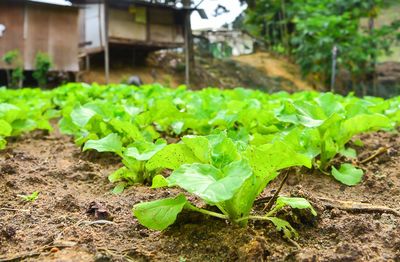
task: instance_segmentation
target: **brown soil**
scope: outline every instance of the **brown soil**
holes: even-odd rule
[[[80,148],[75,146],[71,137],[54,132],[50,134],[36,131],[28,135],[14,139],[0,155],[0,261],[195,261],[389,261],[400,261],[400,221],[398,216],[378,210],[367,212],[358,209],[342,211],[343,206],[331,207],[320,198],[355,201],[394,208],[398,208],[400,203],[399,187],[400,183],[400,135],[382,132],[360,135],[365,146],[356,148],[362,160],[374,153],[380,146],[388,146],[390,150],[361,166],[366,169],[362,183],[354,187],[347,187],[320,173],[302,170],[298,175],[291,174],[281,194],[307,197],[319,213],[315,218],[307,211],[293,211],[286,209],[278,214],[290,221],[300,235],[297,244],[286,240],[271,224],[264,222],[251,222],[247,228],[240,228],[227,222],[195,213],[183,212],[175,224],[163,232],[147,229],[140,225],[131,211],[134,204],[176,195],[180,190],[175,188],[153,189],[140,185],[131,187],[118,196],[111,193],[113,186],[106,178],[109,173],[121,166],[119,159],[111,155],[92,152],[81,153]],[[38,199],[33,202],[27,202],[16,195],[21,194],[29,195],[36,190],[40,191]],[[263,196],[269,196],[279,184],[279,178],[264,191]],[[255,212],[259,214],[263,207],[261,199],[255,207]],[[96,219],[109,219],[110,222],[95,223]],[[200,206],[200,201],[191,196],[191,201]]]
[[[195,59],[196,63],[195,69],[191,73],[191,89],[200,89],[210,87],[223,87],[226,89],[240,87],[257,89],[269,92],[274,92],[282,90],[289,92],[293,92],[307,90],[313,90],[310,84],[301,78],[298,66],[292,63],[287,59],[283,57],[277,57],[267,52],[257,52],[253,54],[223,59],[215,59],[209,56],[197,54]],[[113,58],[116,61],[111,63],[109,83],[118,83],[128,80],[131,75],[135,75],[139,76],[144,84],[151,84],[156,82],[168,87],[175,88],[185,83],[184,64],[184,55],[173,52],[154,52],[149,55],[146,60],[146,66],[132,66],[131,63],[126,63],[119,61],[117,56]],[[93,61],[90,71],[82,73],[81,80],[88,83],[96,82],[100,84],[105,84],[104,68],[101,63],[97,63]]]
[[[258,69],[263,72],[270,77],[275,78],[281,78],[287,80],[292,83],[292,86],[283,86],[282,89],[287,91],[300,90],[305,90],[312,91],[313,89],[307,81],[302,79],[300,71],[298,66],[290,62],[287,58],[283,57],[274,57],[271,53],[263,52],[256,52],[256,53],[248,55],[233,57],[233,59],[241,62],[246,63]]]
[[[169,87],[177,87],[185,81],[182,80],[180,75],[178,76],[175,74],[171,74],[167,72],[161,68],[156,68],[156,77],[154,78],[151,73],[152,67],[148,66],[124,66],[122,67],[112,68],[110,73],[110,77],[109,82],[118,84],[128,80],[130,76],[135,75],[139,76],[144,84],[151,84],[155,82],[162,84]],[[104,67],[96,66],[91,68],[90,72],[83,73],[81,81],[91,83],[95,82],[99,84],[105,84],[105,78]]]

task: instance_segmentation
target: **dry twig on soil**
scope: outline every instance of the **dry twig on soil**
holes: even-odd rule
[[[370,161],[379,155],[383,153],[387,152],[388,148],[389,147],[383,146],[385,147],[380,147],[376,152],[369,157],[361,161],[358,162],[361,164],[363,164],[369,161]]]
[[[44,246],[35,250],[35,251],[19,254],[15,255],[11,257],[0,257],[0,262],[6,262],[19,261],[32,257],[36,257],[41,255],[45,250],[49,250],[55,246],[51,246],[47,245],[45,246]]]
[[[352,212],[359,212],[382,213],[389,213],[394,215],[400,217],[400,208],[392,208],[384,206],[377,206],[358,202],[350,201],[345,201],[333,199],[325,198],[315,198],[315,200],[321,202],[319,203],[328,208],[338,208],[336,209]],[[255,204],[259,204],[264,203],[271,200],[274,196],[269,196],[260,198],[255,201]]]
[[[8,211],[23,212],[30,212],[30,211],[29,209],[25,210],[26,209],[20,209],[6,208],[0,208],[1,211]]]
[[[114,225],[117,224],[111,221],[105,220],[97,220],[95,221],[83,221],[78,224],[79,225],[91,225],[100,224],[98,225],[110,224]]]
[[[302,249],[300,245],[295,241],[289,238],[285,239],[288,241],[298,249]]]
[[[99,247],[95,249],[103,251],[106,253],[107,253],[108,257],[112,258],[125,259],[127,261],[131,262],[135,261],[135,260],[123,251],[122,252],[116,251],[118,250],[111,251],[111,249]]]
[[[332,208],[336,208],[341,210],[353,212],[360,212],[385,213],[389,213],[397,216],[400,217],[400,212],[395,209],[384,206],[377,206],[351,201],[343,201],[334,199],[324,198],[317,198],[324,206]]]
[[[5,262],[20,261],[24,259],[26,259],[32,257],[40,256],[41,254],[42,253],[34,252],[29,252],[31,253],[27,253],[7,258],[0,258],[0,262]]]

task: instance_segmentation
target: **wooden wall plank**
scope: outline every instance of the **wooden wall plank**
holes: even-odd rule
[[[42,52],[48,53],[49,35],[49,29],[50,13],[48,8],[43,6],[27,4],[27,15],[28,23],[27,37],[25,41],[25,56],[24,54],[25,69],[30,70],[34,70],[34,60],[36,55],[39,51]]]
[[[112,9],[112,7],[109,11],[110,18],[109,19],[109,37],[119,38],[133,40],[137,40],[146,41],[146,24],[140,23],[135,22],[135,15],[126,10]]]
[[[172,25],[175,23],[174,14],[173,10],[155,8],[151,8],[149,9],[150,15],[149,13],[150,18],[149,20],[150,24],[155,24]]]
[[[0,1],[0,23],[6,26],[5,32],[3,30],[3,35],[0,39],[0,58],[2,58],[7,52],[15,49],[19,50],[22,58],[24,54],[23,28],[24,22],[24,16],[23,7],[22,3],[16,3]],[[6,68],[5,63],[0,63],[0,68]]]
[[[79,42],[78,21],[78,10],[74,9],[68,9],[52,8],[52,12],[50,12],[49,23],[49,39],[48,52],[52,57],[54,65],[54,70],[61,71],[79,71],[78,60],[78,46]]]
[[[53,61],[54,67],[50,70],[61,71],[79,71],[78,58],[78,9],[53,5],[36,3],[17,3],[10,1],[0,1],[0,23],[6,25],[6,30],[0,40],[0,57],[10,50],[18,49],[23,60],[25,70],[34,70],[34,60],[36,55],[39,51],[48,53]],[[26,27],[26,38],[24,38],[24,24]],[[0,68],[5,68],[4,63],[0,63]]]

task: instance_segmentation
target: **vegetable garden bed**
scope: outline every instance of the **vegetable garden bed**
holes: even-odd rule
[[[126,261],[130,258],[139,261],[179,261],[182,257],[190,261],[253,261],[272,260],[312,261],[317,258],[322,261],[342,260],[367,261],[398,260],[400,255],[400,218],[393,214],[378,211],[340,210],[346,204],[338,203],[335,209],[319,198],[359,202],[395,208],[399,206],[400,198],[399,189],[400,135],[381,132],[358,136],[364,141],[365,146],[356,150],[364,157],[370,156],[381,146],[390,145],[390,150],[365,164],[366,171],[362,183],[354,187],[347,187],[332,179],[317,172],[302,172],[300,177],[291,174],[281,195],[299,195],[307,197],[318,213],[318,218],[308,213],[285,211],[281,215],[289,218],[300,236],[297,242],[300,249],[284,239],[273,226],[265,222],[252,222],[248,228],[241,228],[201,214],[187,212],[179,215],[177,223],[165,231],[150,230],[140,225],[130,212],[135,203],[173,196],[184,191],[177,189],[150,189],[146,186],[137,185],[126,190],[117,196],[109,192],[113,189],[106,176],[120,164],[119,159],[108,154],[82,153],[69,136],[53,133],[46,135],[37,130],[31,134],[19,138],[1,153],[0,199],[2,238],[0,251],[2,260],[18,257],[36,261],[54,260],[77,261],[105,261],[109,258],[118,261]],[[102,205],[111,215],[113,224],[87,224],[95,220],[94,214],[87,213],[93,200]],[[29,203],[15,196],[19,194],[30,194],[36,190],[40,191],[37,201]],[[278,188],[280,179],[266,188],[261,197],[270,196],[272,190]],[[255,212],[260,212],[265,204],[256,204]]]
[[[367,261],[400,260],[399,184],[400,136],[394,129],[398,120],[398,100],[365,99],[308,93],[268,95],[239,90],[222,92],[214,89],[201,91],[210,101],[198,104],[197,93],[186,102],[184,97],[193,95],[182,90],[168,91],[156,86],[139,89],[122,87],[116,92],[87,87],[67,86],[73,94],[61,89],[42,94],[38,101],[24,104],[36,110],[17,114],[23,107],[24,95],[3,96],[0,119],[9,123],[11,130],[3,127],[2,132],[8,131],[7,146],[0,154],[0,254],[0,261],[36,260],[97,261],[236,261],[290,260],[297,261],[363,260]],[[263,173],[275,177],[250,205],[249,215],[233,216],[242,203],[228,207],[241,189],[237,186],[251,178],[258,179]],[[176,219],[168,213],[160,218],[156,216],[166,208],[157,204],[154,214],[144,207],[143,203],[156,200],[175,202],[179,194],[192,205],[182,204],[182,212],[176,212],[175,203],[167,210],[177,215]],[[213,182],[203,191],[190,184],[196,176],[204,180],[214,173],[215,183],[225,185],[212,192]],[[119,123],[125,121],[127,111],[135,121],[127,132]],[[280,197],[270,209],[263,210],[281,185]],[[62,122],[51,120],[54,132],[47,132],[50,127],[46,120],[63,115]],[[187,147],[191,149],[182,158],[175,149]],[[144,108],[128,102],[129,97],[134,97],[133,102],[145,100]],[[225,179],[237,179],[247,172],[244,181],[224,183]],[[212,158],[198,153],[199,148],[208,149]],[[191,118],[189,110],[206,110]],[[166,229],[162,231],[145,228],[155,225]],[[388,130],[363,134],[358,133],[374,129]],[[116,101],[125,101],[123,112]],[[74,137],[60,133],[58,126],[65,133],[74,133]],[[138,174],[142,174],[151,179],[140,180]],[[19,133],[41,127],[26,135]],[[226,150],[218,145],[234,145]],[[260,156],[253,152],[261,152],[261,161],[256,161]],[[30,194],[39,191],[36,199]],[[111,107],[113,98],[117,107]],[[202,175],[203,168],[210,170]],[[275,169],[281,172],[276,178]],[[247,225],[240,222],[250,219]],[[139,221],[132,213],[132,207]],[[155,165],[161,169],[151,169]],[[246,192],[253,190],[251,185]]]

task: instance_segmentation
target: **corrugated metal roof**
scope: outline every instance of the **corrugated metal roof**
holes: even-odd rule
[[[91,3],[99,3],[108,2],[109,4],[124,5],[132,5],[145,6],[161,8],[173,9],[178,11],[180,10],[185,11],[192,10],[192,11],[197,9],[193,8],[183,7],[179,7],[174,4],[168,4],[157,1],[151,0],[67,0],[71,2],[72,2],[73,5],[79,5]]]
[[[6,2],[12,3],[12,2],[16,3],[20,2],[21,3],[27,2],[35,4],[39,4],[56,6],[68,8],[74,8],[73,4],[70,1],[66,0],[0,0],[0,2]]]
[[[28,0],[28,2],[36,2],[50,4],[54,5],[67,6],[71,6],[72,4],[71,2],[64,0]]]

